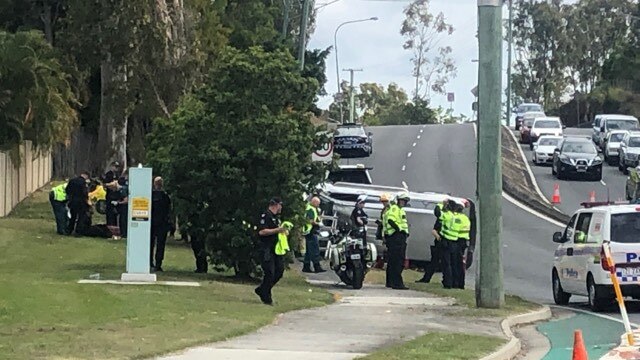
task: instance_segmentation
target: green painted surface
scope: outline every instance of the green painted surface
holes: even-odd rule
[[[545,323],[538,326],[537,330],[549,338],[551,345],[551,349],[542,360],[560,360],[571,359],[573,347],[574,335],[574,330],[581,330],[587,351],[590,359],[597,359],[604,355],[614,347],[618,345],[620,341],[620,337],[624,332],[624,328],[621,323],[614,321],[587,314],[578,314],[568,318]]]

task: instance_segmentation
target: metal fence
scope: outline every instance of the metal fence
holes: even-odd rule
[[[19,166],[16,167],[9,154],[0,152],[0,218],[8,215],[15,207],[20,202],[36,190],[42,187],[50,181],[52,176],[52,158],[50,153],[37,155],[32,149],[31,142],[28,141],[20,147],[20,155],[22,160]]]

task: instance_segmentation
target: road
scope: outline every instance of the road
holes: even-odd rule
[[[555,206],[566,214],[571,214],[579,207],[581,202],[589,201],[590,192],[595,191],[596,201],[607,201],[607,188],[608,190],[610,199],[613,201],[625,199],[625,191],[626,175],[624,175],[618,170],[617,166],[611,166],[605,163],[603,165],[603,182],[578,180],[559,180],[551,174],[551,166],[535,166],[531,161],[533,154],[529,149],[529,145],[521,145],[540,189],[549,201],[553,194],[554,184],[559,184],[561,197],[561,203]],[[589,137],[591,134],[591,129],[566,128],[564,134]]]
[[[342,160],[351,164],[362,163],[373,167],[371,174],[373,182],[380,185],[399,186],[406,181],[411,191],[434,191],[475,198],[476,180],[476,144],[473,124],[462,125],[396,126],[368,128],[374,135],[374,153],[370,158]],[[537,217],[504,199],[502,206],[503,226],[502,230],[504,277],[505,291],[533,301],[549,304],[553,303],[550,280],[555,245],[551,240],[553,232],[562,230],[555,225]],[[570,182],[564,181],[561,186],[562,203],[560,209],[572,212],[597,183]],[[553,191],[553,180],[550,176],[550,168],[534,168],[544,193],[550,196],[546,185]],[[618,196],[613,187],[625,178],[608,168],[604,179],[612,184],[612,196]],[[630,308],[632,322],[640,323],[640,307],[633,303]],[[571,302],[576,309],[586,309],[586,298],[574,297]],[[468,284],[473,284],[473,276],[469,276]],[[548,171],[549,177],[544,177]]]

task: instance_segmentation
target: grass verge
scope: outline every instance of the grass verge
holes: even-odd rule
[[[455,298],[458,304],[466,308],[452,313],[461,316],[484,317],[505,317],[516,314],[523,313],[539,308],[540,305],[526,301],[519,297],[509,295],[505,296],[505,306],[500,309],[493,309],[477,308],[475,304],[475,291],[468,289],[444,289],[441,284],[441,274],[435,274],[430,284],[418,283],[414,282],[421,278],[423,273],[412,270],[404,270],[403,275],[404,281],[407,286],[414,290],[427,292],[437,296]],[[367,273],[366,282],[374,284],[385,284],[385,272],[381,270],[375,270]]]
[[[174,241],[167,244],[164,268],[166,272],[158,275],[159,280],[184,280],[199,281],[202,286],[198,288],[159,286],[139,286],[77,284],[77,280],[88,277],[91,273],[100,273],[102,278],[117,279],[125,268],[125,242],[100,239],[56,236],[52,213],[48,203],[48,190],[36,192],[8,218],[0,220],[0,270],[0,359],[66,358],[101,359],[143,358],[208,342],[217,341],[249,332],[272,322],[278,313],[328,304],[333,301],[331,295],[324,291],[310,288],[299,274],[289,270],[274,291],[275,307],[263,306],[253,292],[256,283],[237,281],[221,274],[193,274],[194,262],[190,247]]]
[[[387,348],[357,359],[364,360],[421,360],[425,359],[434,360],[465,360],[478,359],[490,353],[507,341],[497,337],[452,333],[448,333],[434,332],[417,338],[408,342]]]

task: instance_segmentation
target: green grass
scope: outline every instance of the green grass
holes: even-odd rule
[[[444,333],[434,332],[420,337],[406,343],[393,346],[373,353],[358,359],[365,360],[457,360],[477,359],[490,353],[507,341],[497,337],[451,333]]]
[[[466,308],[461,310],[452,311],[452,314],[468,317],[506,317],[511,315],[523,313],[539,308],[540,305],[529,302],[519,297],[508,295],[505,298],[505,306],[500,309],[493,309],[477,308],[475,304],[475,291],[468,289],[445,289],[442,287],[440,274],[435,274],[429,284],[419,283],[414,282],[421,278],[423,273],[412,270],[404,270],[403,275],[404,281],[407,286],[414,290],[427,292],[438,296],[455,298],[457,303]],[[366,281],[373,284],[385,284],[385,271],[375,270],[367,274]]]
[[[78,280],[99,272],[102,278],[117,279],[125,268],[125,242],[100,239],[56,236],[51,210],[48,204],[48,190],[37,193],[17,208],[8,219],[0,219],[0,303],[0,359],[56,359],[60,358],[107,359],[142,358],[208,342],[217,341],[249,332],[272,322],[277,314],[293,310],[324,305],[333,301],[331,295],[322,290],[309,291],[310,287],[298,273],[287,271],[283,280],[274,290],[275,307],[262,306],[252,289],[257,285],[252,282],[238,282],[232,278],[217,274],[193,274],[194,262],[191,249],[183,244],[174,241],[168,244],[163,268],[167,271],[158,275],[159,280],[184,280],[201,282],[202,286],[198,288],[189,287],[77,284]]]

